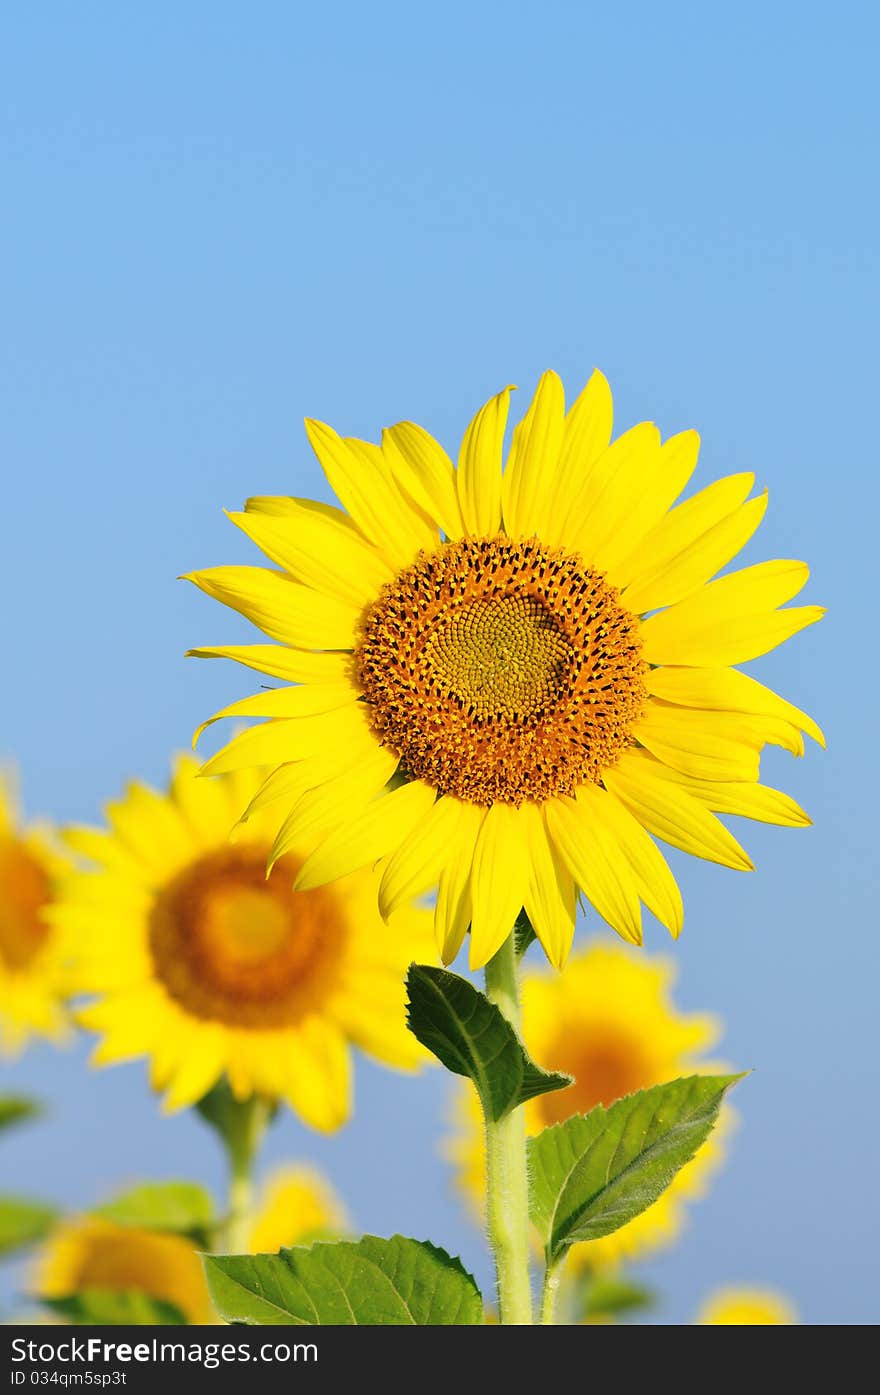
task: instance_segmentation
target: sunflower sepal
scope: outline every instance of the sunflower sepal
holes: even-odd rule
[[[496,1005],[465,979],[448,971],[431,966],[411,964],[407,976],[407,1024],[418,1040],[451,1072],[472,1079],[487,1119],[496,1122],[527,1101],[545,1093],[568,1088],[573,1078],[565,1073],[545,1071],[532,1060],[513,1026]]]
[[[600,1104],[586,1114],[575,1115],[544,1130],[529,1141],[530,1213],[542,1244],[548,1272],[556,1267],[573,1244],[607,1236],[631,1220],[657,1199],[710,1135],[726,1092],[747,1073],[720,1076],[700,1075],[682,1078],[625,1096],[606,1109]]]
[[[355,1241],[319,1242],[308,1247],[296,1246],[272,1255],[205,1255],[204,1262],[207,1281],[216,1310],[226,1322],[249,1325],[482,1325],[484,1301],[475,1281],[459,1260],[429,1242],[396,1235],[388,1239],[366,1235]]]

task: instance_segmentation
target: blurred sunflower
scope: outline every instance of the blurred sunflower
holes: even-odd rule
[[[190,1324],[205,1324],[217,1321],[210,1299],[200,1257],[192,1241],[179,1235],[119,1225],[95,1215],[84,1215],[63,1221],[49,1239],[36,1269],[35,1296],[47,1299],[69,1298],[86,1290],[141,1293],[175,1307]]]
[[[276,856],[318,824],[324,837],[297,874],[299,887],[317,887],[381,859],[380,908],[385,916],[411,896],[439,886],[434,925],[443,960],[452,961],[471,926],[470,966],[479,968],[497,951],[524,906],[551,961],[561,967],[570,949],[578,888],[623,938],[641,942],[641,901],[676,935],[683,917],[679,888],[650,834],[698,856],[742,870],[753,864],[716,812],[796,826],[810,821],[793,799],[759,784],[759,753],[768,742],[801,754],[804,731],[821,743],[822,733],[808,716],[731,666],[758,657],[821,617],[817,606],[779,609],[802,589],[809,572],[803,562],[769,561],[710,581],[748,542],[766,510],[766,495],[749,499],[753,474],[730,475],[676,505],[696,466],[699,437],[688,430],[662,443],[655,425],[640,423],[611,443],[612,405],[607,381],[597,371],[566,414],[562,382],[548,371],[516,430],[502,475],[507,389],[479,410],[464,435],[457,468],[429,433],[407,421],[385,431],[381,448],[307,421],[309,439],[344,510],[294,498],[253,498],[232,519],[277,567],[221,566],[189,574],[196,586],[250,619],[278,644],[200,648],[196,655],[229,657],[292,684],[235,703],[216,715],[269,718],[237,736],[206,764],[206,773],[273,766],[266,785],[281,809]]]
[[[798,1319],[795,1310],[785,1297],[768,1288],[723,1288],[711,1294],[702,1308],[697,1320],[700,1325],[797,1325]]]
[[[531,1054],[544,1068],[563,1071],[576,1077],[573,1086],[532,1099],[525,1106],[527,1132],[532,1135],[575,1114],[585,1113],[598,1104],[608,1105],[627,1094],[679,1077],[713,1069],[701,1054],[714,1046],[721,1032],[718,1022],[710,1016],[679,1013],[670,997],[675,969],[662,959],[634,960],[625,949],[598,943],[573,956],[564,975],[551,978],[529,970],[522,975],[523,1037]],[[721,1163],[718,1129],[676,1176],[671,1186],[647,1210],[608,1236],[573,1247],[568,1265],[600,1267],[638,1258],[674,1241],[684,1222],[685,1203],[702,1195],[711,1171]],[[457,1181],[474,1214],[483,1220],[486,1184],[483,1122],[478,1098],[471,1084],[460,1084],[454,1097],[455,1129],[446,1153],[455,1166]]]
[[[405,1027],[403,974],[416,946],[427,955],[432,949],[430,914],[402,906],[389,933],[379,922],[374,874],[362,870],[329,887],[294,891],[293,881],[315,843],[305,833],[266,869],[272,842],[271,823],[257,798],[230,843],[230,828],[261,786],[257,774],[239,774],[216,781],[199,779],[195,761],[180,757],[167,795],[133,782],[121,800],[108,806],[109,832],[74,828],[65,835],[72,848],[95,865],[66,877],[53,916],[76,942],[76,990],[96,996],[77,1018],[101,1037],[92,1059],[97,1066],[145,1056],[151,1060],[151,1083],[172,1111],[198,1102],[225,1073],[237,1099],[259,1095],[286,1101],[309,1125],[325,1131],[340,1127],[350,1112],[350,1046],[354,1044],[388,1065],[412,1070],[428,1058]]]
[[[47,829],[37,825],[21,829],[11,779],[0,774],[0,1055],[16,1054],[33,1034],[59,1042],[67,1034],[68,1020],[63,1004],[68,988],[63,937],[52,925],[46,915],[56,881],[66,865]]]
[[[175,1307],[191,1325],[218,1321],[210,1299],[197,1244],[185,1235],[118,1224],[97,1214],[86,1214],[61,1221],[46,1243],[35,1265],[34,1296],[49,1299],[69,1298],[86,1290],[138,1292]],[[302,1164],[278,1168],[262,1184],[249,1226],[248,1253],[275,1253],[282,1247],[312,1243],[313,1239],[337,1236],[347,1225],[344,1208],[327,1180],[316,1170]]]
[[[248,1239],[248,1251],[255,1254],[276,1253],[279,1249],[310,1243],[317,1239],[339,1236],[349,1228],[344,1208],[327,1180],[313,1168],[303,1165],[282,1166],[269,1175],[261,1186],[259,1206],[251,1222]]]

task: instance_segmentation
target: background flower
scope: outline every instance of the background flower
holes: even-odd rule
[[[756,1287],[731,1287],[718,1290],[711,1294],[701,1309],[698,1322],[704,1325],[789,1325],[798,1323],[797,1314],[787,1298],[771,1289]]]
[[[39,825],[23,828],[19,824],[12,776],[0,774],[0,1056],[17,1054],[33,1034],[60,1043],[67,1035],[68,1022],[64,1002],[69,986],[63,937],[45,916],[58,878],[66,863],[47,828]]]
[[[163,1092],[169,1110],[194,1104],[225,1074],[238,1099],[256,1094],[286,1101],[311,1127],[330,1131],[345,1122],[351,1106],[350,1047],[354,1044],[388,1065],[412,1070],[427,1058],[405,1027],[403,973],[412,956],[430,952],[430,921],[424,912],[404,907],[390,927],[377,916],[375,878],[358,872],[332,888],[295,892],[291,885],[311,843],[289,845],[265,875],[272,839],[255,775],[241,774],[215,781],[198,778],[194,761],[180,757],[167,795],[133,782],[121,800],[108,806],[109,831],[69,829],[66,841],[95,866],[70,874],[52,916],[76,944],[76,987],[95,999],[78,1013],[80,1023],[101,1035],[92,1059],[97,1066],[147,1055],[153,1088]],[[247,817],[230,843],[230,832],[251,798]]]

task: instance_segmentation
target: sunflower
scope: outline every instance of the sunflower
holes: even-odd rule
[[[344,1209],[327,1180],[312,1168],[304,1165],[283,1166],[270,1174],[261,1187],[259,1207],[252,1220],[248,1240],[248,1251],[255,1254],[274,1253],[282,1248],[310,1243],[316,1239],[339,1235],[346,1231],[348,1224]]]
[[[49,1239],[36,1271],[35,1295],[47,1299],[66,1299],[89,1289],[138,1292],[175,1307],[190,1324],[205,1324],[217,1321],[210,1299],[200,1257],[193,1242],[183,1236],[116,1224],[97,1215],[83,1215],[63,1221]]]
[[[231,518],[276,566],[219,566],[188,575],[200,589],[248,617],[276,644],[198,648],[194,655],[231,658],[291,684],[238,702],[216,714],[269,719],[237,735],[204,766],[207,773],[271,766],[264,789],[281,811],[275,851],[318,825],[323,838],[298,873],[299,887],[318,887],[365,865],[381,862],[380,909],[385,917],[407,898],[438,886],[434,926],[443,960],[452,961],[471,926],[470,967],[479,968],[497,951],[524,906],[551,962],[561,967],[570,949],[578,889],[623,938],[640,943],[642,901],[677,936],[683,915],[679,888],[651,836],[732,869],[751,869],[748,855],[715,814],[735,814],[794,827],[810,821],[792,798],[759,784],[759,756],[768,742],[801,754],[804,732],[822,742],[811,718],[732,666],[757,657],[821,617],[818,607],[779,608],[803,588],[808,568],[798,561],[768,561],[712,580],[753,535],[767,507],[749,472],[726,477],[676,505],[696,466],[699,437],[689,430],[662,442],[655,426],[641,423],[611,442],[612,403],[608,384],[597,371],[566,414],[561,380],[548,371],[518,427],[501,473],[509,391],[490,399],[467,427],[456,467],[429,433],[407,421],[385,431],[382,447],[338,436],[328,425],[307,421],[308,437],[344,510],[297,498],[253,498]]]
[[[81,1023],[101,1036],[92,1059],[97,1066],[144,1056],[151,1058],[151,1082],[173,1110],[196,1103],[225,1074],[237,1098],[259,1095],[286,1101],[311,1127],[332,1131],[344,1122],[350,1110],[350,1050],[354,1044],[388,1065],[410,1070],[428,1058],[405,1027],[403,974],[415,946],[432,950],[430,913],[401,906],[390,933],[379,934],[375,874],[361,870],[328,887],[294,891],[294,879],[315,844],[304,834],[271,859],[272,823],[257,797],[261,779],[242,773],[216,781],[200,779],[194,759],[179,757],[167,795],[133,782],[121,800],[108,806],[109,832],[74,828],[65,835],[72,848],[95,864],[66,878],[54,915],[76,941],[76,990],[96,996],[78,1015]],[[250,813],[230,842],[230,831],[245,805]]]
[[[795,1310],[786,1298],[771,1289],[744,1287],[718,1290],[709,1297],[703,1306],[697,1320],[700,1325],[795,1325],[799,1321]]]
[[[67,1035],[68,1019],[63,1005],[68,987],[63,938],[48,921],[46,913],[53,894],[53,887],[65,864],[48,831],[39,826],[20,828],[11,779],[0,776],[0,1055],[15,1055],[33,1034],[58,1042]]]
[[[679,1013],[671,999],[674,967],[662,959],[635,960],[625,948],[598,943],[572,956],[564,975],[550,978],[531,969],[523,974],[523,1036],[531,1054],[543,1067],[573,1074],[576,1083],[566,1089],[537,1097],[525,1105],[527,1132],[532,1135],[575,1114],[585,1113],[598,1104],[608,1105],[627,1094],[682,1076],[713,1068],[701,1054],[713,1046],[721,1031],[714,1017]],[[678,1174],[670,1187],[646,1210],[611,1235],[573,1248],[570,1264],[599,1267],[641,1257],[672,1242],[682,1228],[686,1202],[703,1194],[707,1179],[722,1157],[716,1133]],[[446,1151],[455,1166],[457,1181],[474,1214],[482,1220],[486,1186],[482,1115],[474,1088],[461,1084],[454,1097],[455,1129]]]

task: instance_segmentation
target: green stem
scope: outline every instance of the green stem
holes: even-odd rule
[[[227,1215],[219,1237],[222,1251],[232,1254],[247,1253],[249,1223],[253,1208],[253,1166],[265,1129],[271,1117],[271,1108],[267,1101],[255,1096],[244,1102],[239,1102],[227,1121],[223,1135],[229,1162],[230,1174]]]
[[[499,1320],[503,1325],[530,1325],[532,1320],[529,1262],[528,1198],[525,1119],[522,1107],[517,1107],[496,1122],[486,1117],[487,1213],[489,1236],[495,1260],[499,1303]],[[486,994],[519,1032],[520,1020],[515,941],[512,933],[485,968]]]
[[[541,1325],[553,1325],[555,1321],[556,1302],[560,1284],[560,1271],[558,1266],[548,1264],[545,1270],[541,1304]]]

